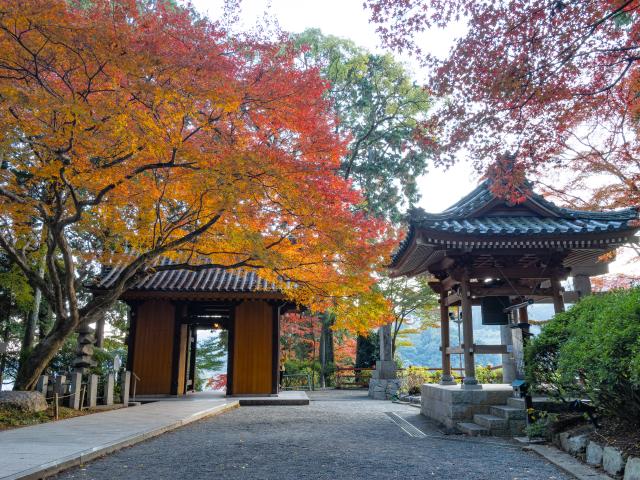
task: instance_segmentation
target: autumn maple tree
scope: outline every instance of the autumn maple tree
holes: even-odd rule
[[[345,145],[335,134],[335,118],[323,93],[328,86],[315,69],[302,69],[292,48],[248,36],[235,38],[218,25],[167,2],[27,0],[0,2],[0,247],[53,309],[56,321],[48,334],[29,352],[17,375],[16,388],[28,390],[67,337],[79,327],[96,321],[132,282],[155,271],[170,269],[256,268],[265,279],[275,282],[291,300],[321,311],[332,309],[339,325],[360,330],[387,315],[387,303],[371,288],[373,271],[388,256],[392,243],[385,223],[353,208],[362,196],[336,174]],[[113,287],[97,296],[87,295],[86,282],[98,273],[101,265],[121,265],[122,269]],[[174,260],[158,265],[160,257]]]
[[[409,52],[428,69],[430,90],[439,100],[425,126],[429,132],[422,140],[434,148],[438,163],[448,166],[462,154],[471,157],[477,168],[495,179],[494,188],[501,195],[517,199],[526,174],[531,178],[543,176],[549,191],[580,207],[616,207],[640,204],[640,144],[638,137],[640,62],[640,2],[620,0],[540,0],[483,2],[451,0],[365,0],[373,20],[387,45]],[[467,32],[457,39],[445,59],[428,54],[429,47],[421,42],[423,31],[451,26],[455,22],[466,24]],[[549,181],[548,169],[560,169],[559,180]]]

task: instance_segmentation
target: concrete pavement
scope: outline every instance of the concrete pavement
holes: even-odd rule
[[[327,391],[309,393],[311,405],[282,407],[247,406],[218,417],[197,422],[76,468],[63,472],[56,477],[61,480],[111,480],[121,478],[129,480],[199,479],[246,480],[407,480],[411,479],[506,480],[569,480],[569,476],[533,453],[522,451],[522,446],[508,439],[472,438],[460,435],[447,435],[434,426],[413,407],[368,399],[366,391]]]
[[[0,480],[31,478],[41,478],[45,475],[50,475],[68,467],[82,464],[90,460],[195,421],[205,417],[221,413],[239,406],[238,400],[217,396],[189,396],[182,400],[160,401],[139,406],[86,415],[65,420],[0,432]]]

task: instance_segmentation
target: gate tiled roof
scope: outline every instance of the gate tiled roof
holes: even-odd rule
[[[185,269],[155,271],[151,268],[147,275],[141,278],[129,287],[128,291],[186,292],[215,292],[234,293],[267,292],[277,293],[280,291],[274,283],[264,280],[254,270],[242,269],[231,270],[220,268],[209,268],[196,271]],[[94,285],[95,289],[107,289],[114,285],[123,268],[122,267],[106,267]],[[171,265],[171,260],[163,259],[157,265]]]
[[[496,197],[491,191],[489,181],[484,181],[474,190],[459,201],[441,213],[428,213],[420,209],[413,209],[408,216],[409,230],[407,235],[392,258],[391,268],[397,266],[415,239],[417,232],[421,232],[427,243],[445,243],[450,246],[464,244],[501,245],[524,245],[544,239],[555,239],[558,247],[563,239],[573,245],[597,234],[611,234],[612,238],[632,236],[636,229],[639,216],[637,207],[611,211],[584,211],[558,207],[541,196],[530,192],[523,203],[519,205],[511,205]]]

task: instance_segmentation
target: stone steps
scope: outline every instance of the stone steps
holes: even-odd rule
[[[475,423],[471,422],[459,422],[457,425],[458,429],[463,433],[472,436],[484,436],[489,435],[489,430]]]
[[[525,402],[524,398],[511,398],[507,399],[507,406],[520,409],[523,410],[525,409]]]
[[[490,413],[495,416],[509,420],[526,420],[526,411],[522,408],[515,407],[509,406],[499,405],[497,406],[492,406],[490,409]]]
[[[526,425],[526,413],[523,399],[509,398],[506,405],[495,405],[490,407],[489,413],[478,413],[474,415],[472,422],[461,422],[457,424],[458,431],[471,436],[488,435],[506,437],[522,435]]]
[[[508,420],[493,415],[487,414],[475,414],[473,418],[473,422],[487,429],[492,432],[499,430],[506,430],[508,427]]]

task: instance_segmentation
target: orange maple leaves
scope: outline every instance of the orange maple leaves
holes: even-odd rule
[[[95,0],[87,7],[60,0],[29,0],[22,2],[4,2],[0,17],[0,143],[7,161],[0,173],[0,232],[8,245],[29,249],[39,248],[37,232],[43,227],[61,235],[51,239],[48,249],[55,258],[66,245],[82,270],[98,263],[124,262],[131,267],[117,288],[126,288],[127,281],[163,255],[193,266],[205,260],[220,266],[256,268],[264,278],[276,282],[291,299],[317,309],[331,308],[344,318],[344,324],[373,325],[385,316],[386,302],[370,288],[374,281],[372,271],[383,263],[394,243],[385,223],[355,210],[362,197],[335,174],[345,147],[334,133],[334,119],[323,93],[326,87],[316,71],[301,70],[288,48],[256,40],[235,40],[210,21],[195,18],[187,11],[162,1],[148,8],[133,0]]]

